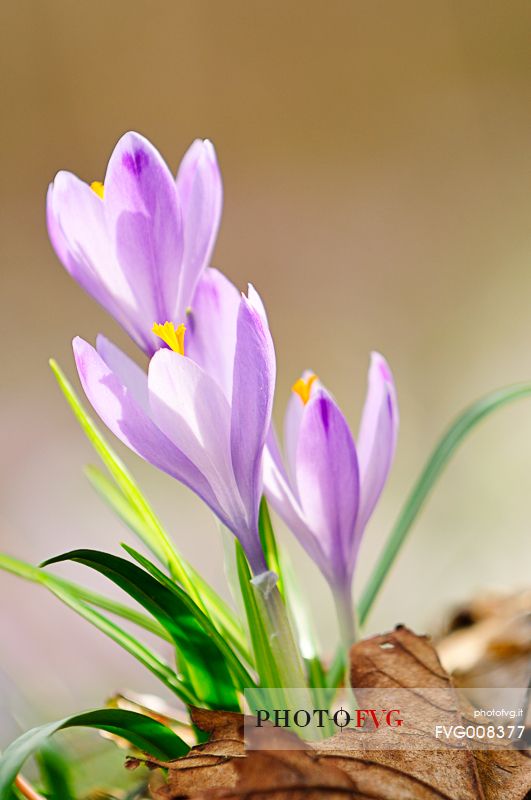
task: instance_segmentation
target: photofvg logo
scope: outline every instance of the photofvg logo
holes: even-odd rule
[[[333,689],[317,689],[311,693],[306,689],[274,689],[254,688],[246,691],[245,741],[248,749],[299,749],[340,736],[342,748],[354,751],[358,749],[391,750],[431,750],[458,749],[472,746],[476,749],[526,748],[530,720],[525,705],[526,689],[480,689],[474,689],[474,698],[451,686],[443,685],[437,687],[349,689],[339,696]]]
[[[256,727],[261,728],[267,723],[276,728],[303,729],[310,727],[321,729],[328,729],[332,726],[338,730],[342,730],[347,727],[362,729],[368,724],[372,730],[377,730],[384,726],[393,728],[402,726],[403,722],[400,709],[378,709],[377,708],[348,710],[341,705],[337,710],[318,708],[309,709],[305,708],[291,709],[270,709],[264,708],[256,709]]]
[[[383,729],[392,730],[400,729],[405,721],[400,705],[374,704],[360,705],[352,692],[346,691],[339,698],[336,690],[319,689],[319,704],[312,703],[312,697],[307,690],[295,689],[252,689],[245,692],[249,714],[246,719],[245,728],[246,741],[250,749],[291,749],[291,744],[296,747],[297,737],[303,747],[305,742],[318,742],[346,732],[369,730],[376,732]],[[286,737],[287,732],[294,735]]]

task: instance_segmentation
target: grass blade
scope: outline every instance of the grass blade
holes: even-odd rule
[[[100,469],[93,465],[87,465],[84,470],[86,476],[98,495],[138,538],[144,542],[155,536],[149,532],[145,520],[119,487]],[[165,564],[167,560],[160,554],[159,561]],[[149,549],[153,552],[153,548]]]
[[[481,420],[498,409],[515,400],[531,396],[531,384],[520,384],[501,389],[487,395],[466,409],[455,421],[440,439],[405,503],[360,600],[358,611],[360,623],[363,625],[384,582],[411,528],[435,483],[443,471],[454,452],[464,439]]]
[[[47,741],[43,747],[38,752],[36,757],[39,767],[40,776],[47,795],[54,800],[76,800],[72,787],[70,764],[66,757],[58,747]]]
[[[239,650],[245,651],[246,645],[243,631],[227,605],[177,551],[156,515],[123,463],[108,444],[82,405],[73,388],[56,362],[51,360],[50,365],[62,391],[87,437],[114,479],[116,486],[96,467],[88,467],[88,476],[95,489],[163,564],[167,565],[172,575],[195,601],[216,623],[220,629]]]
[[[189,563],[182,559],[182,563],[189,577],[191,584],[195,587],[192,597],[195,603],[199,607],[214,620],[229,642],[243,655],[247,655],[246,644],[242,629],[236,621],[229,607],[201,577]],[[122,519],[128,527],[136,533],[141,540],[145,540],[144,522],[118,487],[99,469],[93,466],[88,466],[85,471],[91,483],[98,493]],[[197,598],[201,598],[200,604]]]
[[[48,560],[46,565],[69,560],[83,564],[97,571],[115,583],[154,616],[172,637],[180,657],[185,663],[194,692],[202,704],[226,710],[239,710],[239,703],[231,673],[226,663],[224,653],[198,620],[198,615],[191,611],[192,602],[182,590],[172,591],[134,563],[113,555],[93,550],[84,549],[70,552]],[[202,614],[202,622],[206,619]]]
[[[260,503],[259,516],[259,534],[267,565],[269,570],[275,572],[278,577],[277,587],[284,598],[284,586],[283,573],[276,540],[268,506],[266,499],[263,496]]]
[[[164,640],[172,642],[171,638],[165,629],[155,620],[138,611],[75,583],[46,572],[21,560],[0,553],[0,568],[24,579],[43,586],[54,592],[58,590],[91,605],[107,611],[133,623]]]
[[[204,609],[230,644],[238,651],[244,660],[250,663],[249,651],[244,630],[227,603],[206,583],[193,566],[187,564],[188,571],[192,581],[196,586],[202,598]]]
[[[55,588],[53,592],[62,602],[96,627],[132,655],[159,679],[162,683],[182,700],[187,705],[200,705],[200,701],[186,684],[181,680],[170,666],[159,656],[124,630],[120,628],[107,618],[84,603],[59,589]]]
[[[73,388],[60,368],[54,360],[50,360],[50,366],[63,393],[87,437],[107,468],[128,501],[144,524],[139,532],[145,543],[150,549],[163,563],[167,564],[176,578],[185,586],[189,581],[188,575],[180,557],[154,514],[144,498],[137,485],[121,460],[108,444],[82,406]]]
[[[124,549],[159,582],[179,598],[181,602],[185,604],[197,620],[201,627],[216,645],[225,658],[226,663],[236,680],[238,687],[242,691],[255,685],[254,680],[231,648],[229,643],[223,637],[211,621],[185,592],[171,581],[167,576],[146,558],[129,546],[123,545]]]
[[[5,751],[0,759],[0,797],[8,796],[12,784],[27,758],[43,747],[48,737],[63,729],[75,727],[89,727],[110,732],[127,740],[136,748],[154,757],[165,760],[179,757],[185,755],[189,749],[185,742],[169,728],[154,719],[131,711],[112,709],[101,709],[72,716],[52,723],[48,723],[28,731],[12,743]]]

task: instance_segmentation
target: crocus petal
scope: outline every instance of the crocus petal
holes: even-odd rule
[[[212,489],[204,476],[182,451],[175,446],[146,414],[137,401],[134,394],[109,367],[93,347],[81,338],[76,337],[73,342],[74,355],[81,383],[89,401],[102,420],[119,439],[141,457],[186,485],[194,491],[223,519],[221,510]]]
[[[237,337],[234,367],[232,396],[231,451],[235,477],[253,529],[258,524],[258,511],[262,488],[261,466],[263,449],[270,426],[276,374],[275,354],[271,335],[262,318],[260,311],[253,303],[253,297],[249,299],[242,295],[237,324]]]
[[[274,423],[272,422],[266,438],[266,449],[270,454],[272,462],[287,481],[289,480],[286,471],[284,467],[282,455],[279,442]]]
[[[297,538],[300,544],[325,575],[330,575],[327,556],[323,550],[319,541],[307,524],[292,486],[283,467],[278,449],[268,436],[268,444],[264,451],[263,460],[263,475],[264,491],[270,505]]]
[[[296,493],[296,462],[299,432],[304,409],[304,403],[302,399],[296,392],[292,391],[287,406],[284,421],[284,447],[286,459],[286,464],[289,476]],[[305,370],[302,376],[303,381],[307,381],[313,376],[314,379],[311,388],[311,393],[315,393],[322,386],[311,370]]]
[[[263,478],[264,492],[272,507],[296,536],[307,551],[319,565],[325,557],[316,538],[308,527],[301,509],[294,484],[285,469],[275,429],[272,422],[267,436],[263,456]]]
[[[232,283],[218,270],[209,268],[203,274],[198,284],[190,310],[186,318],[185,352],[216,380],[223,390],[229,402],[232,398],[232,387],[238,316],[240,307],[240,293]]]
[[[373,511],[384,486],[391,467],[395,451],[399,424],[399,418],[395,387],[391,371],[385,359],[379,353],[372,353],[368,381],[368,389],[358,436],[357,448],[360,470],[361,491],[360,506],[357,524],[357,529],[360,536]]]
[[[269,324],[266,309],[261,297],[255,288],[252,284],[248,284],[248,291],[247,295],[249,303],[252,307],[259,315],[265,327],[269,329]]]
[[[157,352],[150,361],[148,382],[151,413],[156,424],[179,450],[186,455],[202,474],[206,477],[216,496],[218,503],[225,511],[225,518],[231,518],[230,529],[241,528],[245,515],[232,469],[230,447],[230,408],[227,400],[217,383],[193,361],[169,350],[164,349]]]
[[[297,457],[297,483],[301,505],[306,519],[310,521],[312,529],[328,558],[329,576],[340,582],[349,580],[352,574],[351,552],[359,498],[359,473],[355,446],[345,418],[336,404],[323,389],[314,393],[305,407],[300,427]]]
[[[118,378],[131,394],[134,399],[146,414],[150,413],[149,405],[148,386],[148,380],[146,371],[144,370],[121,350],[104,336],[98,334],[96,342],[96,350],[110,369]]]
[[[209,264],[219,228],[221,218],[223,194],[221,177],[213,145],[207,140],[196,140],[185,154],[180,166],[176,183],[182,210],[184,243],[184,249],[179,292],[174,318],[181,320],[192,297],[198,281],[203,271]]]
[[[287,405],[284,421],[284,448],[286,460],[286,467],[291,480],[295,489],[296,477],[296,459],[300,426],[302,420],[304,409],[304,404],[302,400],[299,396],[292,392]]]
[[[88,185],[70,173],[63,171],[58,173],[47,194],[47,224],[51,242],[59,258],[71,276],[119,322],[138,343],[142,343],[136,327],[130,321],[134,318],[136,301],[117,261],[110,244],[102,199]]]
[[[179,321],[173,319],[179,290],[183,245],[182,221],[177,191],[172,174],[156,149],[143,137],[136,133],[127,133],[120,139],[111,156],[105,178],[105,196],[103,201],[109,231],[112,238],[117,259],[137,300],[137,323],[149,333],[154,322]],[[148,338],[154,351],[161,343],[150,333]]]

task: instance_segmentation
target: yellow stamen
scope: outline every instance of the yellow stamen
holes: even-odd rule
[[[306,405],[310,398],[312,386],[317,378],[316,374],[311,374],[307,379],[299,378],[292,387],[292,391],[298,395],[301,399],[304,405]]]
[[[95,181],[90,184],[90,188],[103,200],[104,196],[104,186],[103,182],[99,181]]]
[[[180,324],[176,329],[172,322],[166,321],[164,324],[154,323],[151,331],[160,338],[167,344],[169,348],[181,355],[184,355],[184,340],[186,328],[184,324]]]

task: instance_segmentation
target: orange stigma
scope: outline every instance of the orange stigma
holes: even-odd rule
[[[103,182],[99,181],[95,181],[90,184],[90,187],[95,194],[97,194],[103,201],[104,195],[104,186]]]
[[[292,387],[292,391],[298,395],[301,399],[304,405],[306,405],[310,399],[311,391],[313,384],[317,379],[316,375],[312,373],[307,379],[299,378]]]
[[[170,349],[179,354],[184,356],[184,340],[186,328],[184,324],[180,324],[176,329],[172,322],[166,321],[164,324],[154,323],[152,328],[152,332],[166,343]]]

